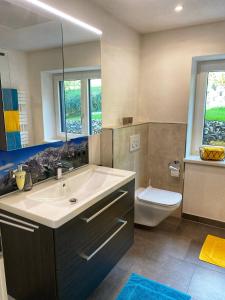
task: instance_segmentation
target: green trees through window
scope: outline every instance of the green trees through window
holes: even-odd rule
[[[90,79],[89,82],[89,90],[90,110],[90,122],[91,126],[90,130],[90,134],[96,134],[100,132],[102,127],[102,102],[101,83],[101,79]]]
[[[207,89],[206,93],[205,112],[205,116],[203,134],[203,144],[218,145],[225,146],[225,72],[221,72],[217,71],[218,72],[209,72],[208,75]]]
[[[88,98],[89,107],[88,111],[89,115],[87,119],[89,120],[89,134],[95,134],[100,132],[102,127],[102,102],[101,83],[101,79],[88,79],[86,80],[64,80],[65,100],[66,129],[68,133],[80,134],[84,133],[82,129],[84,117],[83,106],[85,106],[84,102]],[[63,99],[61,95],[60,100],[62,104]],[[63,118],[62,112],[61,110],[61,118]],[[85,85],[82,88],[82,84]]]

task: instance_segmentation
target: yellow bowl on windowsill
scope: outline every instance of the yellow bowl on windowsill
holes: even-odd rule
[[[213,146],[203,146],[199,148],[200,152],[200,156],[202,160],[220,161],[224,160],[225,156],[225,149],[223,147]]]

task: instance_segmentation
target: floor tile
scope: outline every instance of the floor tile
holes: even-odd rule
[[[182,291],[187,292],[192,296],[192,300],[225,300],[225,294],[223,292],[225,285],[225,269],[200,261],[198,257],[203,243],[208,234],[213,234],[221,237],[225,237],[225,230],[187,220],[177,221],[168,219],[159,226],[153,229],[139,228],[135,228],[135,239],[134,244],[97,289],[90,299],[93,300],[110,300],[115,299],[120,290],[123,286],[131,273],[134,272]]]
[[[224,300],[225,298],[225,278],[224,274],[215,271],[209,270],[206,269],[201,267],[197,267],[193,276],[189,287],[188,292],[194,298],[198,300]]]
[[[204,230],[205,236],[205,238],[208,234],[217,236],[223,238],[225,238],[225,229],[215,227],[211,226],[208,226],[206,225],[203,230]]]
[[[117,296],[124,285],[128,279],[130,275],[130,273],[116,266],[113,269],[108,275],[105,279],[89,298],[88,300],[112,300],[116,299]]]
[[[188,238],[191,240],[204,241],[206,237],[206,232],[205,228],[209,226],[195,222],[183,219],[177,231],[177,234],[186,238]]]
[[[208,234],[219,236],[223,238],[225,238],[225,229],[212,226],[188,220],[183,219],[181,223],[180,224],[179,228],[177,231],[177,233],[179,233],[187,238],[189,237],[189,238],[203,242],[206,238]]]
[[[220,267],[212,264],[210,264],[199,259],[199,255],[202,247],[203,246],[203,242],[201,242],[193,240],[191,243],[184,260],[187,262],[193,263],[203,268],[204,268],[215,271],[225,274],[225,268]]]
[[[194,264],[191,264],[175,258],[171,257],[170,256],[166,263],[163,264],[160,268],[157,274],[156,280],[162,283],[182,291],[187,292],[189,286],[196,267]]]
[[[160,257],[166,255],[168,255],[178,259],[184,259],[188,250],[190,246],[191,240],[186,238],[182,236],[178,236],[175,234],[170,234],[170,235],[163,238],[163,236],[160,241],[157,238],[157,242],[153,243],[152,251],[156,253]]]
[[[180,226],[182,222],[182,220],[178,218],[172,217],[171,217],[167,219],[163,222],[159,224],[157,228],[161,230],[163,230],[170,233],[175,232],[177,231]]]

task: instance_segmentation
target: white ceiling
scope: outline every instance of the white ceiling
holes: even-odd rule
[[[31,51],[56,47],[60,47],[62,42],[61,29],[61,22],[63,26],[64,38],[64,44],[67,45],[82,43],[99,39],[100,38],[91,32],[64,20],[60,20],[48,13],[38,10],[33,7],[24,6],[20,3],[10,0],[0,0],[0,49],[14,49],[26,51]]]
[[[89,0],[89,1],[99,5],[105,10],[131,27],[141,33],[145,33],[165,30],[189,26],[193,25],[209,23],[217,21],[225,20],[225,0]],[[175,13],[174,8],[178,4],[183,4],[184,8],[182,12],[178,13]]]
[[[0,1],[0,24],[9,28],[14,29],[19,29],[25,27],[36,25],[41,23],[50,21],[51,20],[39,14],[33,13],[30,11],[24,9],[24,8],[20,7],[8,2],[4,1]]]

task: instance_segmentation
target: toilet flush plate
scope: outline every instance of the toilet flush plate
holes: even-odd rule
[[[130,152],[132,152],[136,151],[140,149],[140,134],[138,134],[130,136]]]

